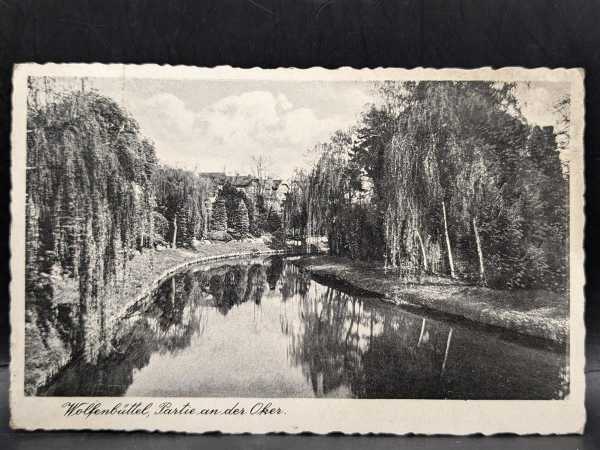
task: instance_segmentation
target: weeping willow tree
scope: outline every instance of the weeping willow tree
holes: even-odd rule
[[[439,260],[433,258],[432,249],[425,249],[425,242],[429,242],[432,237],[435,242],[429,246],[439,249],[439,233],[430,232],[430,220],[435,218],[436,205],[443,206],[443,191],[440,184],[440,176],[434,141],[423,142],[425,131],[422,127],[424,114],[402,116],[397,124],[398,130],[392,137],[384,152],[384,164],[379,185],[383,192],[379,195],[383,200],[385,244],[384,262],[394,267],[400,264],[412,269],[419,266],[419,260],[425,270],[431,265],[439,264]]]
[[[308,212],[309,176],[304,170],[296,170],[288,184],[288,192],[286,193],[282,203],[282,226],[286,235],[289,233],[295,238],[307,235],[306,231]]]
[[[151,180],[156,164],[154,147],[140,136],[138,124],[112,100],[84,89],[61,94],[39,95],[40,83],[50,93],[52,80],[45,80],[41,83],[31,80],[27,119],[26,237],[26,284],[28,305],[32,305],[38,322],[51,319],[49,312],[55,298],[55,280],[64,278],[76,280],[79,292],[78,306],[81,334],[75,338],[74,350],[89,360],[93,360],[107,343],[111,310],[111,296],[105,292],[114,288],[118,273],[135,251],[140,251],[149,244],[154,204]]]
[[[515,175],[520,164],[539,166],[539,162],[532,161],[523,150],[531,129],[519,113],[518,104],[512,92],[513,85],[482,82],[421,82],[398,86],[389,83],[381,89],[392,104],[386,107],[397,112],[394,131],[384,153],[383,182],[377,183],[385,191],[379,195],[384,201],[385,213],[386,259],[392,266],[403,264],[413,268],[420,266],[424,270],[442,271],[455,278],[458,272],[473,273],[476,266],[480,281],[486,282],[485,268],[486,248],[482,232],[492,218],[487,212],[499,204],[503,208],[510,208],[509,204],[500,200],[509,197],[509,189],[499,189],[503,178]],[[532,187],[538,181],[530,169],[528,174],[520,173],[522,182]],[[544,160],[556,159],[556,154],[549,153],[544,156]],[[559,170],[552,175],[560,182],[562,178]],[[396,91],[402,94],[395,97],[391,94]]]
[[[294,192],[297,200],[287,199],[299,211],[306,210],[306,235],[328,235],[331,254],[360,259],[379,259],[387,266],[413,272],[426,272],[470,279],[503,287],[551,287],[558,291],[566,287],[567,175],[560,162],[559,149],[565,147],[564,136],[550,127],[542,128],[531,125],[522,115],[514,92],[515,84],[483,82],[424,81],[420,82],[387,82],[377,86],[380,102],[366,110],[356,128],[347,133],[336,133],[330,141],[319,146],[320,157],[308,176],[306,195]],[[364,178],[369,186],[365,194]]]
[[[338,131],[332,138],[330,142],[320,145],[318,151],[321,155],[309,176],[307,199],[307,223],[306,230],[307,236],[327,235],[329,239],[330,250],[331,254],[342,254],[343,241],[342,236],[342,225],[354,194],[350,174],[349,154],[348,150],[351,145],[352,139],[349,133]]]
[[[209,181],[196,175],[192,172],[163,166],[156,171],[153,180],[156,196],[157,210],[166,220],[169,225],[167,235],[162,237],[174,248],[178,246],[190,245],[193,239],[201,239],[207,235],[209,221],[207,207],[210,188]]]

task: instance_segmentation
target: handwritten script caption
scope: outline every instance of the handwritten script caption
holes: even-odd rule
[[[222,409],[218,408],[201,408],[188,401],[179,403],[168,401],[158,403],[138,401],[129,403],[121,402],[107,403],[99,402],[67,402],[61,405],[64,417],[76,417],[81,416],[87,419],[100,416],[139,416],[144,417],[163,416],[225,415],[234,416],[241,415],[268,416],[285,415],[285,410],[267,401],[256,402],[248,405],[240,405],[239,401],[230,407]]]

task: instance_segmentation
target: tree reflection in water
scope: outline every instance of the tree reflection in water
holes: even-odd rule
[[[266,275],[268,284],[270,290],[275,290],[278,282],[282,274],[284,264],[283,263],[283,258],[279,256],[274,256],[270,258],[270,263],[267,268]]]
[[[73,361],[53,380],[38,391],[38,395],[56,396],[85,395],[122,396],[132,382],[134,370],[140,370],[148,364],[153,353],[165,353],[176,354],[190,345],[193,336],[202,336],[206,327],[205,307],[216,307],[224,316],[236,305],[249,301],[259,305],[266,289],[268,261],[264,263],[227,265],[179,274],[164,282],[147,298],[134,308],[118,326],[112,345],[113,351],[107,356],[98,358],[97,363],[86,362],[82,357]],[[71,320],[70,314],[66,320]]]
[[[181,373],[181,378],[197,389],[192,393],[182,390],[179,395],[228,395],[227,386],[242,395],[283,396],[329,396],[367,398],[458,398],[467,399],[500,398],[563,398],[569,380],[565,354],[552,349],[527,345],[505,338],[501,333],[404,311],[398,307],[317,283],[291,263],[276,257],[196,268],[167,280],[148,297],[132,308],[118,324],[110,344],[111,352],[93,364],[82,359],[74,361],[37,394],[41,395],[124,396],[140,370],[153,375],[144,379],[152,385],[138,386],[136,392],[161,392],[160,366],[150,364],[152,356],[164,355],[169,364],[179,356],[189,364],[198,364],[194,373]],[[59,327],[66,334],[72,325],[72,314],[66,313]],[[239,352],[235,345],[246,351],[245,366],[239,366]],[[261,349],[254,357],[248,354],[254,349]],[[207,331],[208,316],[214,325]]]
[[[376,299],[360,298],[314,283],[308,293],[301,297],[298,326],[294,328],[288,325],[282,327],[290,336],[289,352],[295,365],[300,366],[316,397],[337,396],[365,398],[472,398],[562,398],[566,393],[565,356],[543,348],[532,348],[456,324],[427,318],[410,313]],[[453,332],[457,326],[460,332]]]

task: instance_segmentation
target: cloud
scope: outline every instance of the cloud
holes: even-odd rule
[[[308,107],[296,107],[285,94],[258,90],[224,97],[197,111],[192,110],[181,98],[169,93],[159,93],[143,101],[134,113],[139,118],[143,132],[156,141],[158,157],[166,163],[209,171],[223,170],[226,166],[228,171],[247,172],[251,170],[251,155],[263,154],[273,162],[271,169],[277,176],[288,177],[295,167],[303,164],[307,149],[326,139],[338,129],[348,127],[356,118],[358,103],[365,99],[352,90],[347,99],[347,114],[332,114],[321,116],[313,109]]]
[[[254,91],[235,96],[231,96],[221,99],[198,114],[200,121],[203,125],[201,131],[208,133],[208,137],[214,139],[218,142],[228,146],[235,145],[243,147],[248,145],[259,144],[268,136],[278,129],[282,116],[289,105],[285,98],[279,99],[267,91]]]
[[[153,134],[156,134],[159,139],[183,139],[190,136],[193,131],[193,127],[195,120],[195,116],[194,112],[188,109],[183,101],[173,94],[165,93],[161,93],[153,96],[143,102],[142,107],[145,111],[145,115],[147,128],[153,130]]]
[[[247,173],[252,170],[251,155],[264,155],[273,162],[271,169],[276,176],[288,177],[296,166],[304,166],[315,157],[310,151],[317,143],[327,140],[336,130],[345,129],[356,123],[366,104],[375,100],[364,83],[314,83],[300,86],[295,84],[273,91],[267,89],[240,91],[238,85],[234,95],[225,86],[219,87],[207,97],[214,99],[202,105],[203,96],[191,91],[192,86],[179,86],[173,90],[150,90],[154,95],[144,96],[143,91],[129,97],[131,111],[140,123],[143,133],[155,142],[158,156],[163,162],[181,167],[195,168],[202,171],[219,171],[225,168],[231,172]],[[518,83],[516,95],[522,105],[524,115],[533,123],[541,125],[554,124],[556,119],[552,106],[561,95],[568,91],[568,85],[552,83]]]

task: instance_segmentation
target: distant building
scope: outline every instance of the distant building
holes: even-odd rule
[[[218,184],[224,184],[227,178],[227,175],[223,172],[199,172],[198,175],[199,176],[203,178],[207,178],[213,181]]]
[[[209,217],[212,215],[212,207],[217,198],[222,187],[228,184],[245,193],[252,203],[256,206],[259,193],[263,197],[264,207],[280,212],[282,202],[288,189],[288,185],[281,179],[275,179],[268,177],[260,179],[252,175],[228,175],[224,172],[198,172],[197,176],[210,180],[212,186],[206,207]]]
[[[265,197],[265,201],[280,201],[287,191],[288,187],[286,183],[281,179],[273,179],[269,177],[261,179],[259,179],[252,175],[228,175],[224,172],[199,172],[198,176],[212,181],[214,187],[213,198],[217,196],[219,191],[225,184],[229,183],[234,187],[245,192],[251,199],[256,200],[256,195],[260,192]]]
[[[251,175],[236,175],[232,176],[228,176],[227,181],[233,186],[239,189],[245,189],[243,190],[251,189],[253,185],[257,184],[259,180]]]

